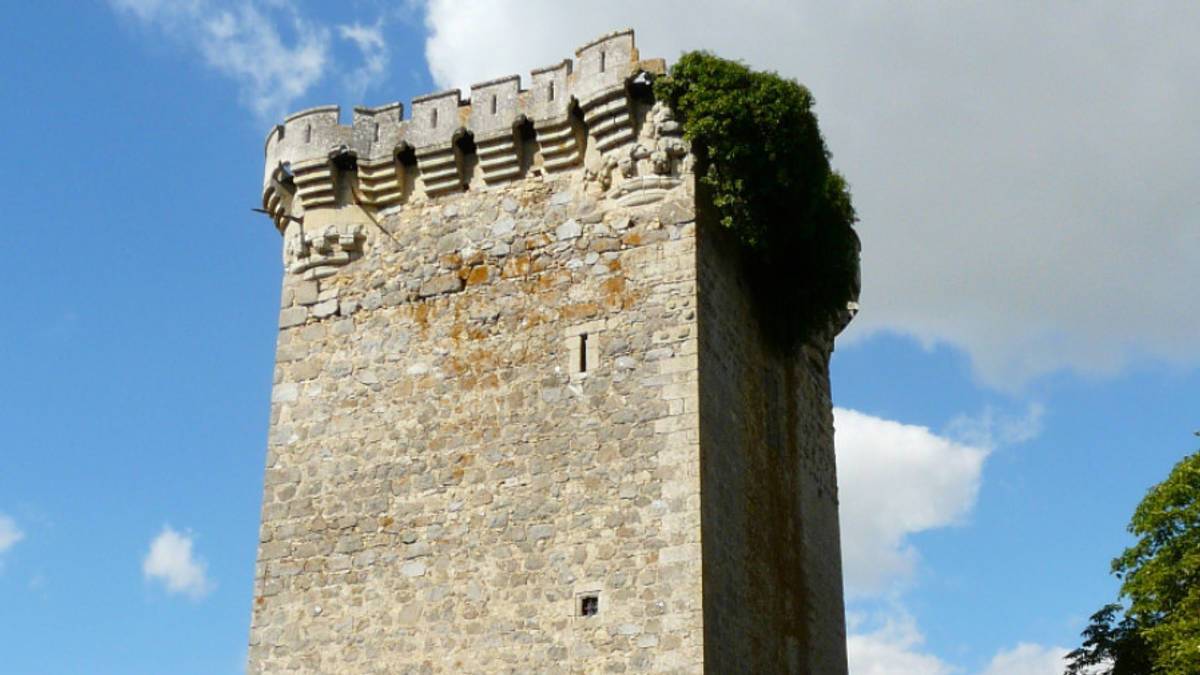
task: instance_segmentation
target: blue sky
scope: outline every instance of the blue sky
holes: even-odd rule
[[[903,673],[1053,674],[1090,613],[1115,596],[1107,562],[1129,541],[1123,529],[1135,504],[1195,443],[1200,296],[1193,292],[1200,226],[1195,34],[1200,13],[1191,3],[1165,3],[1152,10],[1115,3],[1066,8],[822,3],[695,4],[478,2],[339,3],[115,0],[21,5],[0,25],[6,161],[2,171],[10,294],[0,324],[0,426],[0,671],[16,673],[241,673],[248,625],[280,275],[280,238],[257,207],[264,133],[285,112],[323,103],[376,105],[554,63],[594,35],[632,25],[643,55],[675,58],[683,48],[704,48],[800,79],[812,88],[834,160],[853,185],[864,245],[864,309],[839,346],[833,364],[853,668],[860,675]]]

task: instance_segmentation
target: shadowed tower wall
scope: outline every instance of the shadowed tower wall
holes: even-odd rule
[[[845,672],[845,659],[826,346],[778,356],[763,347],[745,307],[735,249],[697,214],[690,153],[669,110],[653,101],[647,82],[664,64],[639,60],[629,31],[583,46],[572,60],[534,72],[527,91],[515,76],[473,86],[467,103],[454,91],[418,98],[406,120],[399,104],[355,111],[352,125],[341,126],[336,107],[296,113],[267,137],[264,203],[284,237],[284,277],[250,644],[250,672],[384,673],[543,672],[737,672]]]

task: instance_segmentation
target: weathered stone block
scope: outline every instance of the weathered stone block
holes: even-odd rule
[[[558,240],[565,240],[577,238],[582,234],[582,226],[576,220],[572,219],[564,222],[555,230],[555,235]]]
[[[446,273],[431,278],[422,283],[418,295],[423,298],[449,293],[454,293],[463,289],[464,285],[464,280],[455,273]]]
[[[303,307],[294,307],[285,309],[280,312],[279,327],[283,329],[303,324],[307,320],[308,310]]]
[[[306,281],[295,284],[293,288],[295,296],[296,303],[302,305],[310,305],[315,304],[318,300],[318,283],[315,281]]]
[[[336,299],[330,299],[315,305],[311,308],[312,315],[319,319],[327,318],[337,313],[338,309],[338,303]]]

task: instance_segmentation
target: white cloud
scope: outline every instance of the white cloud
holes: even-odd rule
[[[909,535],[958,523],[968,516],[974,505],[987,455],[1001,445],[1026,441],[1040,433],[1043,409],[1034,403],[1021,417],[1009,417],[989,408],[976,417],[959,416],[949,426],[949,437],[935,434],[927,428],[884,419],[841,408],[834,409],[840,494],[843,559],[846,588],[853,609],[848,613],[847,648],[852,675],[948,675],[965,671],[925,649],[923,636],[914,618],[905,610],[900,591],[913,572],[918,552],[906,540]],[[997,651],[981,675],[1061,675],[1065,649],[1020,642],[1014,649]]]
[[[208,66],[237,83],[244,103],[264,119],[283,115],[295,100],[302,96],[325,74],[329,61],[330,36],[328,30],[305,18],[289,5],[278,3],[249,3],[230,5],[212,0],[192,0],[177,2],[162,0],[110,0],[111,6],[119,12],[133,17],[144,26],[160,31],[199,54]],[[281,36],[280,25],[286,25],[294,35],[290,43]]]
[[[354,43],[362,57],[362,65],[345,75],[347,89],[355,99],[361,99],[369,86],[383,75],[389,60],[389,54],[382,30],[382,20],[373,25],[354,24],[338,26],[339,36]]]
[[[1193,123],[1200,99],[1193,72],[1200,55],[1200,4],[1078,3],[858,3],[769,0],[747,3],[709,1],[565,3],[554,0],[429,0],[426,56],[439,86],[459,86],[556,62],[599,33],[634,26],[644,56],[674,58],[684,49],[704,48],[797,78],[812,88],[836,164],[849,178],[862,221],[864,280],[863,309],[847,336],[895,330],[928,344],[949,343],[969,352],[977,374],[988,384],[1012,389],[1043,373],[1067,368],[1090,376],[1111,374],[1146,356],[1189,367],[1200,363],[1200,295],[1192,293],[1194,260],[1200,259],[1200,216],[1193,189],[1200,181],[1200,126]]]
[[[960,442],[990,450],[1002,445],[1013,445],[1025,442],[1034,438],[1040,434],[1042,429],[1042,419],[1045,413],[1044,406],[1038,403],[1030,403],[1022,416],[1014,416],[1001,413],[991,406],[984,409],[982,413],[973,416],[961,415],[951,420],[946,429],[946,435]]]
[[[922,651],[924,639],[912,618],[901,610],[897,611],[886,619],[881,626],[868,632],[852,631],[847,640],[849,672],[853,675],[949,675],[957,670],[935,656]]]
[[[1065,656],[1069,650],[1059,647],[1050,647],[1027,643],[1020,643],[1011,650],[997,652],[981,675],[1062,675],[1066,666]]]
[[[177,532],[169,526],[164,526],[163,530],[155,537],[143,562],[143,573],[146,579],[161,581],[169,593],[184,594],[194,599],[202,598],[214,588],[215,584],[208,578],[205,563],[193,556],[193,540],[190,536]]]
[[[901,605],[890,603],[869,615],[857,614],[848,617],[849,633],[847,640],[849,671],[852,675],[945,675],[965,673],[965,669],[942,659],[926,650],[924,637],[912,616]],[[1021,642],[1011,649],[1001,649],[994,654],[979,675],[1061,675],[1065,671],[1067,648]],[[875,624],[865,630],[863,625],[869,622]]]
[[[924,638],[912,617],[901,608],[893,608],[893,614],[885,619],[878,627],[866,632],[851,632],[847,642],[850,675],[947,675],[965,672],[960,668],[924,650]],[[1066,666],[1067,649],[1028,643],[1020,643],[1012,648],[998,651],[978,675],[1062,675]]]
[[[836,408],[835,419],[843,563],[847,593],[852,597],[878,594],[910,578],[917,558],[917,551],[905,540],[908,535],[961,522],[974,506],[987,449],[958,443],[932,433],[929,429],[874,417],[852,410]]]
[[[0,554],[4,553],[25,537],[25,533],[18,527],[14,519],[4,514],[0,514]]]

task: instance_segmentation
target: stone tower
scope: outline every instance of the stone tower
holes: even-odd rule
[[[755,320],[737,248],[694,192],[691,154],[669,109],[654,102],[648,82],[665,68],[662,60],[640,60],[631,30],[605,36],[576,50],[576,58],[533,71],[526,90],[516,75],[474,85],[466,102],[455,89],[414,99],[407,120],[400,104],[355,109],[351,125],[340,125],[336,106],[297,112],[267,135],[263,201],[283,237],[284,274],[249,655],[252,673],[843,673],[847,670],[828,360],[837,326],[789,354],[769,347]]]

